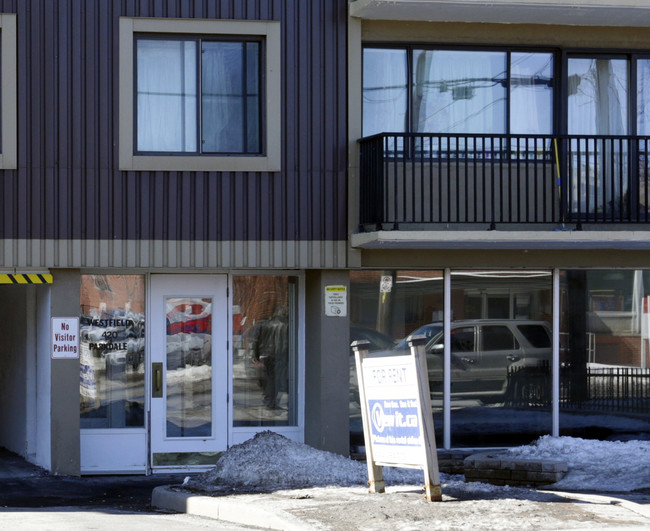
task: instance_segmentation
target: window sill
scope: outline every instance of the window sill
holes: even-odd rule
[[[178,156],[134,155],[121,160],[119,169],[123,171],[221,171],[244,172],[271,172],[280,171],[281,167],[280,160],[270,156]]]

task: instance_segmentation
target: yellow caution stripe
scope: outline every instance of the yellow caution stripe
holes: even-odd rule
[[[53,283],[53,278],[52,274],[46,274],[41,273],[37,274],[0,274],[0,284],[49,284]]]

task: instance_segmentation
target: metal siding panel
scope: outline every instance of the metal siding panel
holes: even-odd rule
[[[19,143],[19,171],[2,171],[3,208],[0,226],[4,238],[120,239],[271,240],[342,240],[346,239],[345,107],[346,103],[345,32],[347,2],[343,0],[286,1],[272,0],[170,1],[106,2],[25,0],[20,2],[2,1],[0,7],[5,12],[18,10]],[[275,133],[283,135],[282,172],[271,173],[161,172],[118,172],[117,167],[117,21],[119,16],[211,17],[282,20],[283,87],[283,118]],[[223,258],[237,263],[266,262],[290,262],[288,245],[261,248],[256,244],[241,255],[233,251]],[[93,245],[73,252],[83,264],[95,253],[103,263],[107,248]],[[172,249],[147,248],[150,261],[162,263]],[[134,247],[118,254],[131,263]],[[310,261],[322,254],[319,250]]]
[[[315,241],[311,242],[277,241],[215,242],[106,240],[99,241],[77,240],[16,240],[6,239],[0,254],[0,267],[37,268],[55,267],[60,268],[103,268],[122,267],[168,269],[180,267],[187,268],[259,268],[276,269],[299,268],[345,268],[346,243],[337,241]]]

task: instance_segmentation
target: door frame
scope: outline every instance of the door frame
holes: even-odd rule
[[[213,435],[205,440],[216,439],[215,434],[219,431],[225,432],[225,443],[223,448],[202,450],[205,451],[224,451],[229,445],[229,429],[231,422],[229,402],[230,374],[230,345],[231,327],[229,321],[231,310],[231,304],[229,294],[230,275],[226,272],[210,272],[197,273],[191,272],[175,273],[165,272],[149,274],[147,284],[147,314],[148,318],[147,335],[147,361],[145,373],[145,391],[147,407],[148,469],[152,473],[169,472],[191,469],[196,471],[205,470],[214,465],[189,465],[185,464],[175,465],[154,465],[154,447],[155,443],[153,433],[154,427],[153,414],[152,391],[153,335],[154,329],[153,325],[154,309],[154,304],[160,304],[160,301],[154,301],[154,292],[153,285],[156,279],[190,278],[206,282],[209,277],[221,277],[221,281],[225,282],[224,294],[226,309],[224,313],[225,323],[223,323],[223,340],[227,341],[226,359],[222,366],[226,369],[225,379],[221,385],[217,384],[218,371],[212,373],[213,396]],[[215,422],[216,414],[215,404],[219,401],[215,395],[223,395],[225,402],[222,409],[224,413],[226,426]],[[183,296],[183,289],[180,287],[168,296]],[[188,438],[188,441],[178,441],[178,447],[182,447],[182,443],[188,443],[200,440],[200,438]],[[198,452],[202,449],[194,449],[189,452]],[[170,448],[168,452],[180,451]],[[213,348],[213,353],[218,349]],[[165,396],[160,399],[165,401]]]

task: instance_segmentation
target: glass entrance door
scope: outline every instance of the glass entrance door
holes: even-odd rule
[[[223,275],[152,275],[151,280],[151,348],[150,379],[151,407],[150,430],[152,467],[164,467],[214,464],[217,452],[227,449],[227,277]]]

